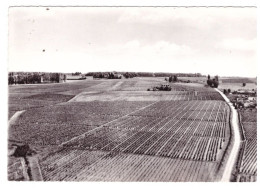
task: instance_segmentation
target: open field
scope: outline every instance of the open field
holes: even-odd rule
[[[222,82],[225,83],[242,83],[240,84],[245,83],[254,83],[256,82],[256,78],[251,78],[235,77],[221,77]]]
[[[245,90],[252,90],[252,89],[256,90],[257,86],[256,81],[257,83],[256,78],[248,78],[230,77],[222,77],[219,79],[220,81],[218,88],[221,89],[230,89],[232,92],[240,89]],[[205,85],[207,82],[207,77],[178,77],[178,79],[188,81],[189,79],[192,83],[187,85],[193,85],[191,84],[198,85],[198,84]],[[246,86],[243,86],[243,83],[246,83]],[[185,83],[183,83],[181,84],[185,86]]]
[[[206,83],[206,82],[208,78],[206,77],[178,77],[178,79],[188,81],[188,80],[192,82],[193,83],[207,84]]]
[[[257,86],[255,83],[246,83],[246,86],[243,87],[242,83],[221,83],[218,88],[221,89],[227,89],[225,90],[230,89],[231,91],[231,92],[239,90],[239,89],[244,90],[250,90],[250,92],[253,88],[256,92]]]
[[[75,82],[67,84],[35,85],[25,86],[9,86],[9,111],[26,110],[9,128],[9,144],[16,143],[28,144],[38,153],[31,157],[38,159],[43,180],[50,181],[65,180],[74,181],[218,181],[222,177],[221,169],[225,164],[224,154],[228,154],[227,147],[230,137],[230,128],[229,123],[230,109],[218,92],[201,84],[185,84],[179,83],[171,84],[173,91],[166,91],[148,92],[147,88],[164,82],[162,78],[134,78],[136,79],[110,80],[90,80]],[[23,100],[28,100],[29,104],[24,104]],[[35,107],[33,101],[37,102]]]

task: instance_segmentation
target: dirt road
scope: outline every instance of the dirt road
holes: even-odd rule
[[[18,111],[10,118],[8,124],[10,125],[8,126],[15,124],[16,121],[20,115],[24,112],[26,111],[24,110],[20,111]]]
[[[220,181],[223,182],[229,182],[230,180],[233,168],[235,166],[237,158],[239,152],[241,137],[240,138],[239,125],[238,114],[236,110],[232,104],[229,100],[220,90],[216,89],[214,90],[218,91],[229,105],[231,109],[231,115],[232,113],[231,120],[231,124],[233,135],[233,140],[234,140],[232,148],[224,170],[223,175]]]

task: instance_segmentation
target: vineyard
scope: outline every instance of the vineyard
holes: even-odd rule
[[[172,84],[173,90],[168,92],[151,92],[145,91],[148,87],[160,82],[156,80],[135,80],[100,80],[75,83],[76,87],[71,84],[61,84],[45,87],[38,85],[41,93],[37,93],[33,87],[31,95],[25,87],[10,89],[12,96],[18,91],[22,92],[18,101],[44,101],[43,107],[32,106],[19,108],[19,104],[11,101],[16,108],[26,110],[9,129],[9,140],[30,145],[34,147],[48,147],[48,151],[38,152],[39,165],[42,172],[43,179],[47,181],[178,181],[217,181],[220,177],[219,169],[230,138],[230,129],[229,125],[230,109],[219,93],[202,85]],[[63,90],[61,85],[67,86]],[[52,146],[54,151],[49,151]],[[52,94],[48,93],[48,87]],[[45,102],[53,102],[51,105]],[[78,94],[73,94],[76,90]],[[13,96],[10,100],[14,100]]]
[[[248,110],[243,110],[239,111],[241,118],[241,124],[243,129],[244,135],[244,140],[242,143],[240,153],[240,158],[238,166],[238,174],[237,181],[245,182],[250,181],[256,181],[257,175],[257,122],[256,124],[257,117],[257,113],[255,109],[254,111]]]
[[[145,91],[120,91],[120,93],[117,91],[110,91],[108,92],[85,92],[81,93],[69,101],[72,102],[81,102],[88,101],[86,102],[99,101],[167,101],[188,100],[223,100],[221,96],[218,93],[214,92],[202,92],[186,91],[182,91],[166,92],[162,94],[161,92]]]
[[[213,181],[215,176],[213,175],[217,168],[217,164],[213,162],[204,162],[192,161],[181,159],[175,159],[163,157],[157,157],[124,153],[110,153],[106,151],[88,151],[77,149],[62,149],[59,153],[51,155],[46,158],[43,158],[40,162],[44,180],[49,181],[126,181],[124,182],[131,181],[179,181]]]

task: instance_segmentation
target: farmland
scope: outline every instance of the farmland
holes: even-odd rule
[[[230,89],[231,91],[231,92],[239,90],[249,90],[249,91],[253,89],[256,91],[257,87],[257,83],[256,78],[241,78],[235,77],[227,78],[224,77],[220,79],[222,82],[220,83],[218,88],[221,89]],[[245,83],[245,86],[243,86],[243,83]]]
[[[237,173],[238,173],[237,181],[244,182],[252,181],[256,181],[257,179],[257,114],[256,110],[240,110],[239,113],[241,118],[240,121],[241,122],[243,139],[241,146],[240,154],[240,158],[238,161],[238,169]]]
[[[37,152],[30,157],[37,158],[43,181],[49,181],[192,181],[218,181],[221,177],[221,167],[225,166],[224,154],[228,154],[228,145],[231,137],[229,121],[230,109],[218,92],[201,84],[184,84],[180,83],[172,84],[172,91],[147,91],[147,88],[163,83],[163,78],[134,78],[136,79],[110,80],[88,80],[71,83],[21,86],[9,86],[9,109],[10,117],[15,111],[26,110],[16,121],[9,126],[9,144],[16,143],[23,143],[29,145]]]

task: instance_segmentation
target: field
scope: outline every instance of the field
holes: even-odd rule
[[[9,108],[9,112],[8,119],[17,111],[23,110],[27,110],[33,108],[48,106],[54,105],[61,102],[65,102],[69,100],[79,93],[85,91],[89,87],[101,83],[100,81],[88,81],[86,84],[82,81],[80,81],[75,83],[50,84],[34,85],[29,85],[9,86],[9,100],[8,104]]]
[[[232,91],[230,92],[236,91],[241,89],[242,90],[246,90],[250,91],[249,90],[251,91],[252,89],[256,90],[257,89],[257,85],[254,83],[247,83],[246,86],[244,86],[243,88],[242,83],[221,83],[218,88],[221,89],[227,89],[225,90],[229,89]]]
[[[243,135],[244,139],[241,146],[240,154],[240,158],[238,166],[238,174],[237,181],[245,182],[250,181],[256,181],[257,179],[257,114],[256,110],[240,110],[239,112],[241,119],[241,124],[243,131]]]
[[[16,111],[25,110],[9,128],[9,144],[21,143],[28,144],[37,153],[30,157],[37,159],[43,180],[48,181],[175,181],[219,181],[222,174],[221,169],[225,164],[224,156],[227,152],[227,146],[230,139],[230,128],[229,124],[230,110],[229,106],[225,103],[220,94],[213,89],[207,88],[202,84],[187,84],[181,83],[171,84],[173,90],[166,92],[161,91],[153,92],[146,89],[164,82],[162,78],[136,78],[132,79],[112,80],[89,80],[70,83],[57,84],[9,86],[9,118]]]
[[[248,90],[250,91],[254,89],[256,92],[257,87],[257,83],[256,78],[246,78],[233,77],[229,78],[220,78],[221,82],[218,87],[218,88],[222,90],[226,89],[226,90],[230,89],[231,91],[231,92],[239,90]],[[244,85],[243,87],[243,83],[246,83],[245,87]]]
[[[178,77],[178,79],[186,81],[188,81],[188,80],[192,82],[193,83],[199,83],[204,85],[205,84],[206,84],[208,78],[206,77]]]
[[[223,83],[254,83],[256,82],[256,78],[250,78],[234,77],[222,77],[221,79]]]

